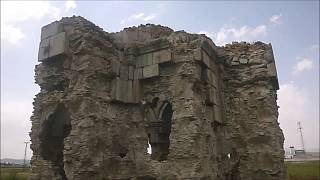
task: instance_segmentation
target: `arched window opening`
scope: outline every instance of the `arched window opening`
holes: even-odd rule
[[[160,107],[158,111],[159,113],[157,117],[159,118],[155,121],[150,121],[149,124],[149,132],[148,136],[149,138],[149,142],[151,146],[151,158],[155,160],[161,161],[166,160],[169,153],[170,139],[169,139],[171,131],[171,122],[173,112],[172,107],[172,105],[167,101],[165,101]]]
[[[53,113],[43,122],[43,126],[40,135],[41,144],[40,145],[40,154],[43,159],[47,160],[52,161],[54,165],[58,168],[58,172],[63,180],[67,179],[64,171],[63,156],[64,142],[64,138],[69,135],[71,130],[70,115],[64,105],[60,104],[57,108],[54,113]]]

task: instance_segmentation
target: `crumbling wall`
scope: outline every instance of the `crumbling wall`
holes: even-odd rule
[[[269,45],[261,44],[229,45],[225,47],[216,47],[210,39],[202,35],[190,34],[183,31],[175,32],[167,27],[149,24],[125,29],[116,33],[108,33],[81,17],[71,17],[43,26],[39,51],[40,64],[36,66],[36,82],[42,89],[35,99],[31,135],[33,155],[32,160],[32,179],[194,179],[262,179],[280,179],[284,178],[283,163],[283,135],[277,123],[277,114],[276,97],[277,81],[272,50]],[[148,142],[151,146],[152,154],[147,153]],[[260,160],[256,167],[254,160]]]
[[[232,175],[233,179],[270,179],[285,179],[285,173],[283,160],[284,154],[283,144],[284,138],[277,119],[278,115],[277,96],[276,92],[279,88],[275,66],[274,58],[271,45],[258,42],[251,44],[243,42],[239,43],[228,44],[224,47],[226,58],[224,82],[225,84],[225,95],[227,116],[231,142]]]

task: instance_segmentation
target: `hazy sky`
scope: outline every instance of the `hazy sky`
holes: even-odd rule
[[[257,40],[272,44],[276,61],[280,85],[280,90],[278,91],[279,121],[285,136],[285,148],[292,145],[300,148],[300,141],[296,122],[301,121],[307,150],[319,149],[319,1],[287,1],[277,2],[273,1],[267,2],[250,1],[236,2],[211,2],[207,1],[173,2],[166,1],[160,2],[106,2],[102,1],[90,2],[82,1],[78,2],[70,1],[47,2],[36,1],[16,2],[1,1],[1,158],[23,158],[24,150],[24,141],[28,141],[31,127],[30,117],[32,113],[32,104],[34,96],[39,92],[39,88],[34,82],[34,67],[37,63],[37,57],[41,27],[55,20],[59,20],[62,16],[81,15],[101,27],[106,31],[118,31],[128,26],[150,23],[165,25],[175,30],[184,30],[191,33],[205,33],[218,45],[243,40],[251,42]],[[32,156],[32,151],[28,149],[28,158]]]

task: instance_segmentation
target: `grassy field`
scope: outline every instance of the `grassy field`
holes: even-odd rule
[[[320,180],[320,172],[319,161],[310,161],[306,162],[286,162],[287,170],[287,174],[288,180]]]
[[[286,162],[287,170],[287,174],[288,180],[320,180],[320,167],[319,161],[311,161],[307,162]],[[1,168],[1,180],[27,180],[29,175],[30,169],[28,168]]]
[[[28,168],[2,168],[1,166],[1,177],[0,179],[3,180],[28,180],[30,169]]]

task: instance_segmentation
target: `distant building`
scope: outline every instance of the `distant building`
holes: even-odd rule
[[[290,155],[294,156],[295,155],[295,151],[294,146],[290,146],[289,149],[290,147]]]
[[[306,155],[305,150],[295,150],[295,155],[305,155],[305,153]]]

